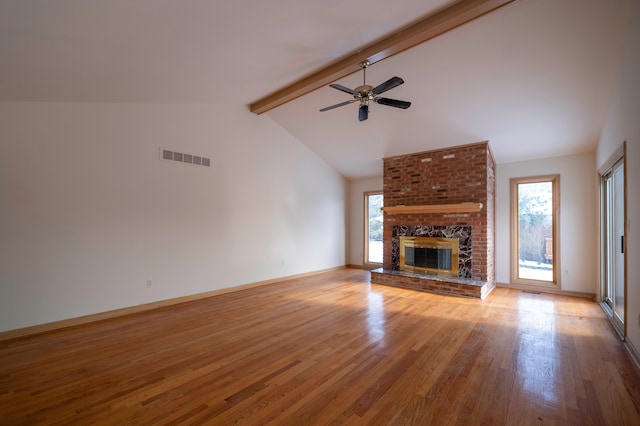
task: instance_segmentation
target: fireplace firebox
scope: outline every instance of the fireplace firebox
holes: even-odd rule
[[[459,242],[457,238],[422,237],[411,236],[400,236],[400,260],[399,264],[400,270],[417,273],[435,274],[449,276],[458,276],[459,252]]]

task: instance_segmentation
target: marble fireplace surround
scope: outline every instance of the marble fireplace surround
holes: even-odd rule
[[[393,227],[392,238],[391,242],[392,246],[392,270],[396,271],[400,270],[400,236],[423,237],[450,238],[457,238],[459,241],[459,251],[458,278],[471,278],[472,262],[472,227],[464,225],[450,225],[446,226],[430,225],[398,225]]]

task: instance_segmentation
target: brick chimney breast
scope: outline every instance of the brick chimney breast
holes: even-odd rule
[[[384,158],[383,190],[385,207],[458,204],[463,203],[481,203],[483,207],[479,212],[461,213],[457,212],[405,214],[384,214],[383,247],[384,245],[383,268],[387,270],[398,270],[393,251],[394,247],[393,237],[398,235],[398,229],[424,229],[421,227],[434,227],[445,230],[463,226],[469,229],[471,245],[470,260],[465,258],[466,263],[460,270],[467,275],[462,278],[486,281],[491,290],[495,285],[494,257],[495,249],[495,163],[488,142],[481,142],[472,144],[413,154]]]

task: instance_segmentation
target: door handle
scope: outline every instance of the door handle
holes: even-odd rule
[[[621,253],[624,254],[624,235],[622,235],[621,238]]]

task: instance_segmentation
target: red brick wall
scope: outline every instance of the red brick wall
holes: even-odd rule
[[[487,141],[475,144],[388,158],[384,159],[383,191],[385,207],[404,205],[423,205],[454,204],[467,202],[482,203],[483,207],[479,213],[461,213],[394,215],[384,214],[384,245],[383,268],[391,269],[391,240],[393,225],[470,225],[472,229],[472,279],[495,282],[494,258],[495,248],[495,164]]]

